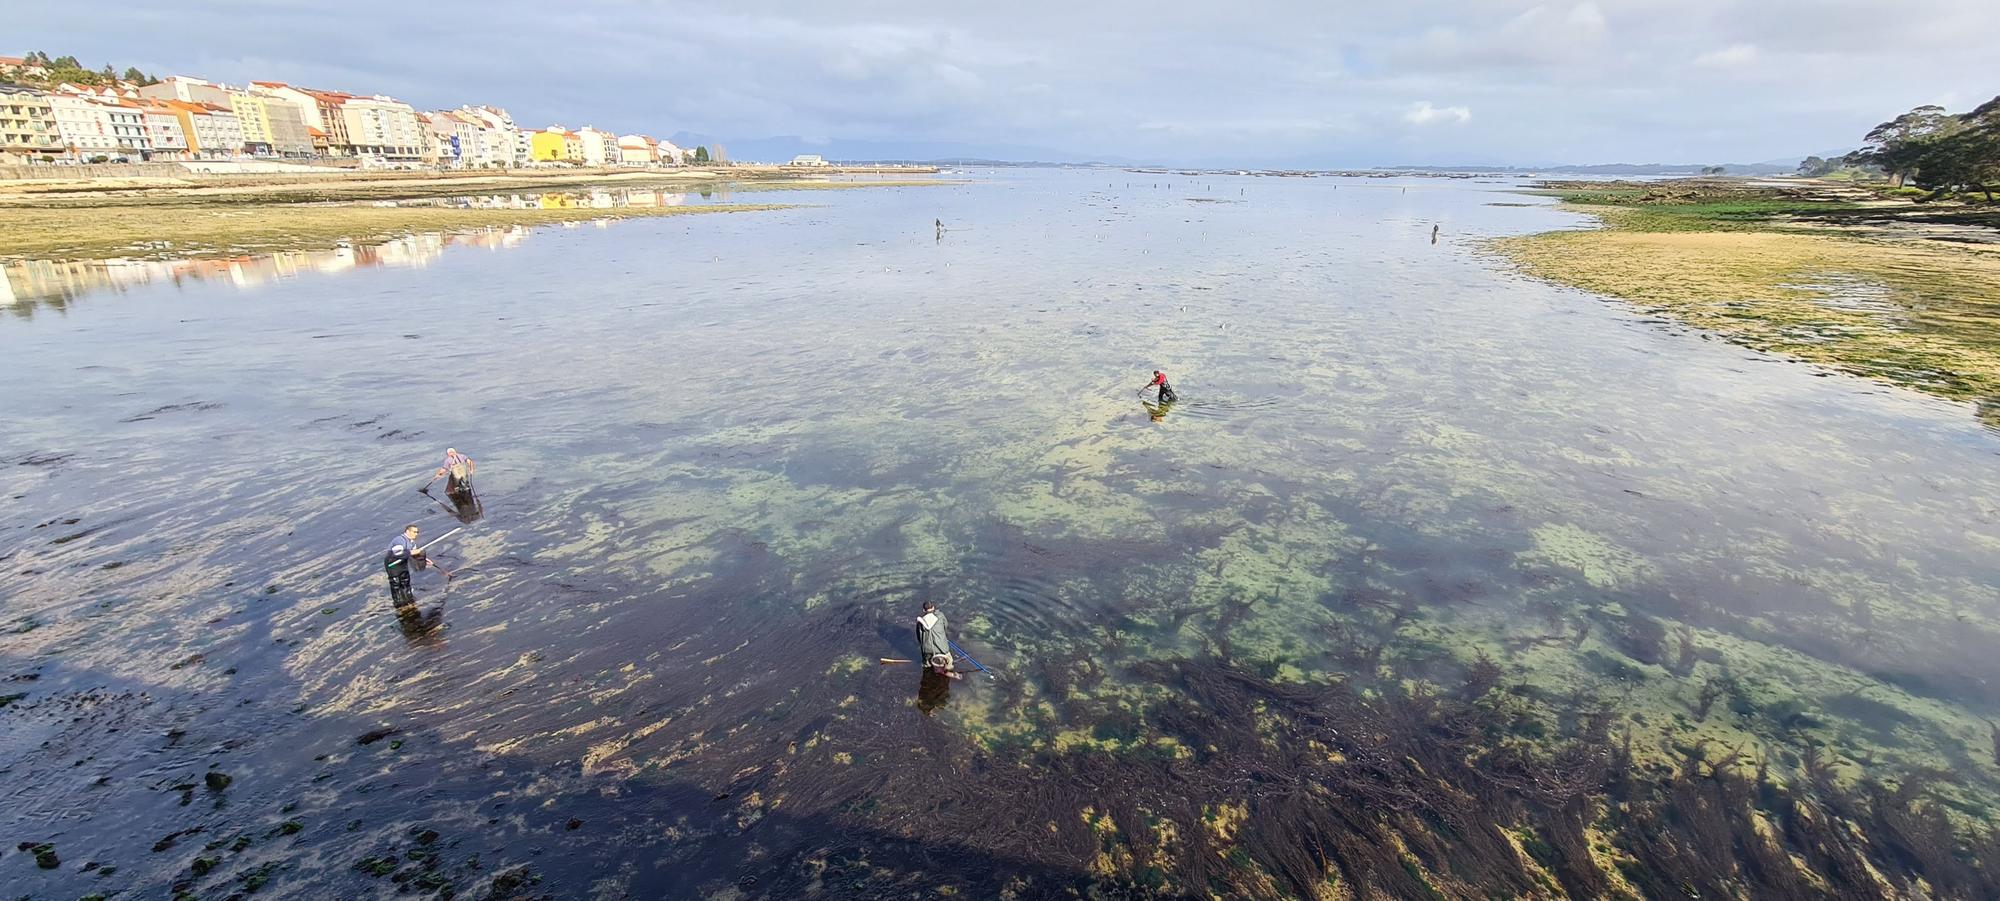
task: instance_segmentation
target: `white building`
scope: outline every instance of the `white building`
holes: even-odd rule
[[[658,142],[647,135],[623,135],[619,140],[620,164],[627,166],[655,166],[659,164]]]
[[[345,101],[341,107],[349,143],[356,155],[394,161],[417,161],[422,143],[419,121],[415,110],[407,104],[387,96],[376,95],[368,97],[357,96]]]
[[[508,168],[524,167],[529,160],[529,144],[521,138],[515,122],[504,109],[487,106],[467,106],[454,112],[475,122],[479,126],[481,146],[474,165]]]
[[[229,90],[224,86],[201,79],[182,76],[170,76],[155,84],[141,87],[137,90],[142,97],[226,106],[230,105]]]
[[[190,158],[190,149],[184,127],[172,108],[161,102],[141,102],[140,106],[151,147],[151,159],[180,160]]]
[[[113,138],[121,154],[131,158],[142,159],[150,154],[151,146],[144,110],[132,101],[123,101],[116,103],[104,103],[107,118],[111,126]]]
[[[577,131],[582,147],[582,163],[593,166],[618,165],[622,158],[617,135],[587,127]]]
[[[532,141],[537,131],[532,129],[518,129],[515,136],[515,167],[525,167],[533,162]]]
[[[824,167],[830,164],[819,154],[802,154],[796,156],[785,165],[799,167]]]
[[[227,159],[239,156],[245,143],[244,136],[240,121],[233,110],[227,107],[213,104],[192,104],[188,117],[195,133],[190,136],[199,156],[206,159]]]
[[[685,164],[686,151],[666,140],[660,140],[657,146],[657,151],[662,165],[671,166],[677,166]]]
[[[61,143],[69,151],[84,159],[96,155],[111,156],[119,152],[119,145],[113,135],[110,118],[106,107],[92,98],[70,93],[50,93],[49,102]]]

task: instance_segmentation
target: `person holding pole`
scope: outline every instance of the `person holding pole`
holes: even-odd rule
[[[444,460],[444,465],[438,469],[432,480],[448,475],[447,492],[450,496],[471,491],[471,478],[476,468],[476,463],[469,457],[460,453],[454,448],[448,448]]]
[[[411,584],[411,569],[418,561],[426,559],[422,546],[418,544],[419,527],[412,523],[393,541],[385,555],[383,561],[394,603],[399,607],[415,604],[415,596]]]
[[[1153,373],[1153,379],[1143,388],[1139,390],[1143,393],[1146,389],[1157,387],[1158,391],[1158,402],[1163,405],[1174,403],[1177,399],[1177,395],[1171,387],[1162,371],[1156,370]]]
[[[922,614],[917,619],[919,646],[928,670],[949,679],[958,679],[962,676],[954,671],[952,646],[946,631],[948,625],[945,617],[931,601],[925,601],[922,606]]]

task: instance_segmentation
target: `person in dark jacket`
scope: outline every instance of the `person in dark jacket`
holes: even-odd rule
[[[411,568],[426,558],[418,542],[419,528],[413,524],[406,527],[403,533],[392,542],[382,560],[394,603],[399,607],[416,603],[411,583]]]
[[[1168,382],[1163,372],[1155,370],[1153,374],[1153,380],[1141,389],[1141,393],[1148,389],[1157,387],[1158,391],[1158,402],[1163,405],[1177,402],[1177,395]]]
[[[943,614],[938,611],[934,603],[927,601],[922,605],[922,614],[917,619],[919,647],[927,668],[939,675],[952,679],[961,678],[960,674],[954,672],[952,650],[947,632],[948,624]]]

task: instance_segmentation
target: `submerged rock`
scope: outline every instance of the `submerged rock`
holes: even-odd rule
[[[53,843],[22,842],[16,848],[21,851],[31,853],[35,858],[38,867],[44,869],[57,869],[60,865],[60,861],[55,852]]]

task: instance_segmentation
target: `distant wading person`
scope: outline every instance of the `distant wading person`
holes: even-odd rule
[[[948,626],[946,619],[932,602],[926,601],[922,606],[922,614],[916,619],[920,650],[928,670],[951,679],[960,679],[961,675],[953,671],[953,661],[951,645],[946,631]]]
[[[1152,381],[1141,389],[1141,393],[1148,389],[1158,387],[1158,403],[1165,404],[1177,402],[1177,395],[1168,382],[1163,372],[1155,369]]]
[[[476,464],[472,459],[453,448],[447,448],[444,462],[433,478],[449,476],[447,487],[448,494],[457,494],[471,491],[471,478],[476,469]]]

